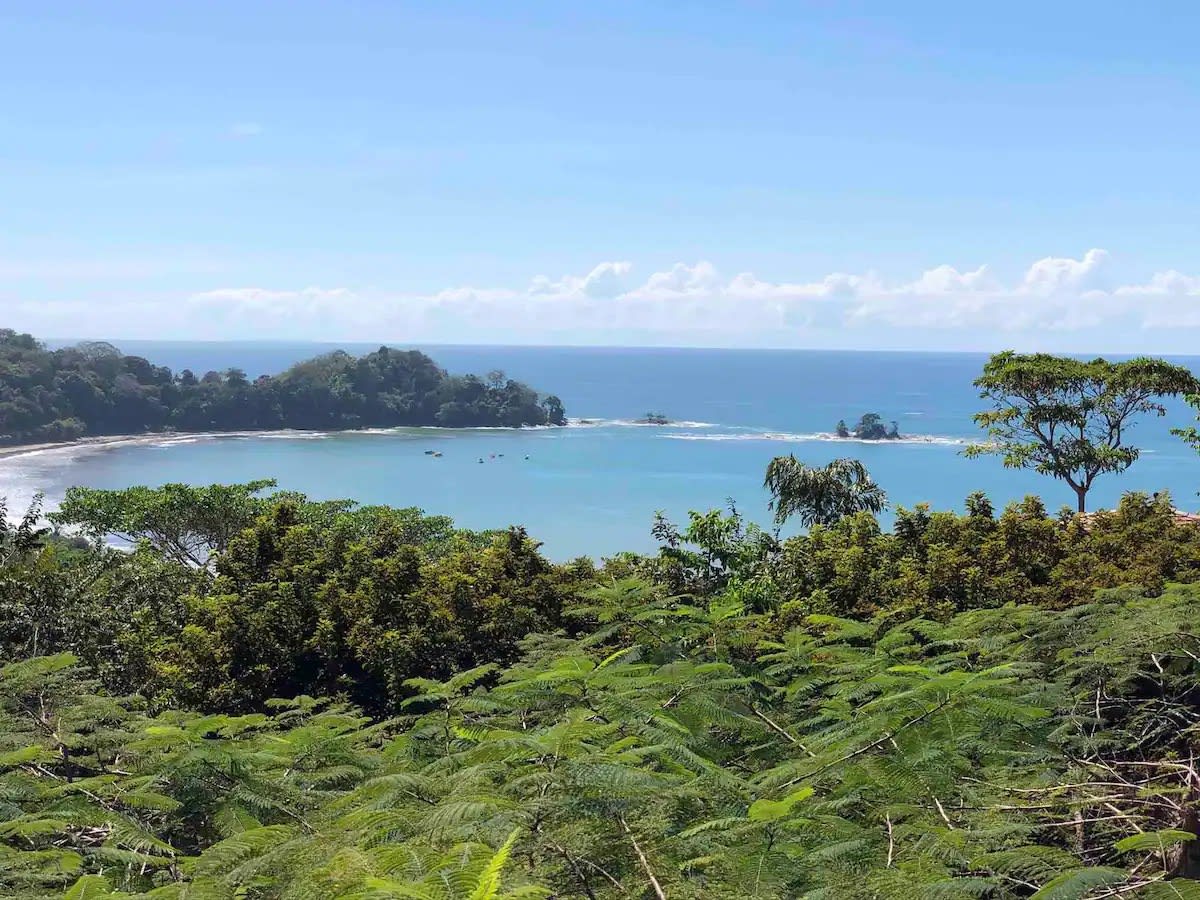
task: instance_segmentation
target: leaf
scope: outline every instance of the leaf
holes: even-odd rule
[[[1135,834],[1116,842],[1113,847],[1119,852],[1154,851],[1161,852],[1170,847],[1196,839],[1196,835],[1190,832],[1174,829],[1168,829],[1160,831]]]
[[[599,663],[595,669],[599,670],[603,669],[619,661],[639,649],[635,646],[631,646],[615,651]]]
[[[43,762],[57,758],[57,754],[47,748],[37,745],[31,745],[23,748],[5,753],[0,753],[0,768],[9,768],[35,762]]]
[[[111,897],[114,893],[107,879],[99,875],[85,875],[78,879],[72,887],[65,894],[62,900],[92,900],[90,898]]]
[[[1200,900],[1200,882],[1184,879],[1174,879],[1167,882],[1160,882],[1149,885],[1142,889],[1138,894],[1139,900]]]
[[[0,823],[0,836],[11,837],[30,838],[42,835],[54,834],[64,831],[70,823],[62,819],[52,818],[24,818],[24,817]]]
[[[37,657],[7,664],[0,669],[0,678],[8,679],[25,678],[34,678],[56,673],[72,667],[78,662],[78,658],[70,653],[65,652],[49,656]]]
[[[790,815],[794,806],[813,795],[814,790],[810,785],[797,790],[780,800],[759,799],[750,806],[747,817],[752,821],[761,822],[772,822],[786,817]]]
[[[1081,900],[1089,895],[1094,888],[1105,887],[1121,884],[1127,880],[1127,874],[1124,870],[1100,867],[1076,869],[1066,872],[1053,879],[1032,895],[1031,900]]]
[[[504,867],[520,832],[514,830],[502,846],[493,856],[480,875],[475,889],[470,896],[469,900],[495,900],[499,895],[501,876]]]

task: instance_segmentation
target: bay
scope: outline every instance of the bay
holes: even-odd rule
[[[987,358],[984,354],[545,347],[419,346],[452,373],[498,370],[561,397],[574,424],[562,429],[492,430],[406,429],[386,432],[151,439],[112,446],[55,449],[0,460],[0,491],[16,512],[39,490],[52,506],[70,484],[112,488],[138,484],[232,482],[266,477],[316,498],[423,507],[473,529],[523,524],[554,559],[654,548],[650,530],[656,510],[676,519],[733,501],[750,520],[771,524],[761,475],[772,455],[791,453],[812,464],[851,454],[862,459],[896,504],[960,509],[968,492],[983,489],[998,507],[1032,492],[1041,495],[1051,510],[1074,500],[1067,486],[1031,473],[1005,470],[997,459],[967,460],[960,451],[979,434],[970,417],[982,407],[971,383]],[[1190,410],[1174,402],[1166,419],[1144,419],[1133,433],[1145,455],[1127,473],[1098,480],[1091,506],[1112,506],[1126,490],[1170,491],[1180,508],[1195,508],[1200,459],[1168,430],[1191,421]],[[256,342],[207,343],[126,341],[120,348],[177,370],[242,369],[251,377],[279,372],[294,362],[339,347],[358,354],[375,346]],[[868,444],[831,441],[828,435],[839,418],[852,423],[866,411],[897,421],[906,441]],[[651,411],[664,413],[676,425],[638,426],[632,421]],[[1200,358],[1173,358],[1199,372]]]

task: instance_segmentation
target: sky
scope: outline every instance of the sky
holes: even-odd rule
[[[572,344],[1192,353],[1200,333],[1200,57],[1194,49],[1200,6],[1190,2],[721,2],[266,2],[9,2],[0,3],[0,324],[49,338],[297,339],[430,343]]]

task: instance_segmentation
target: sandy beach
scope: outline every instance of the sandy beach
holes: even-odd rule
[[[300,430],[263,430],[257,431],[222,432],[152,432],[133,434],[86,437],[70,441],[48,442],[0,447],[0,460],[49,451],[74,448],[101,448],[111,445],[192,441],[198,439],[213,439],[290,434],[298,435],[308,433]]]
[[[73,447],[96,446],[133,440],[146,436],[130,435],[123,436],[111,436],[79,439],[72,441],[40,443],[0,447],[0,460],[46,451]]]

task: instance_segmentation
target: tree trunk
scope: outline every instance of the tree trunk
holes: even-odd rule
[[[1087,487],[1072,485],[1073,488],[1077,496],[1077,504],[1078,512],[1082,514],[1086,512],[1086,501]]]
[[[1194,842],[1185,842],[1178,848],[1175,863],[1172,869],[1172,877],[1180,877],[1195,879],[1200,873],[1200,847],[1191,846]],[[1189,803],[1185,808],[1183,820],[1178,827],[1195,833],[1200,826],[1200,820],[1195,807],[1195,794],[1193,790]]]

